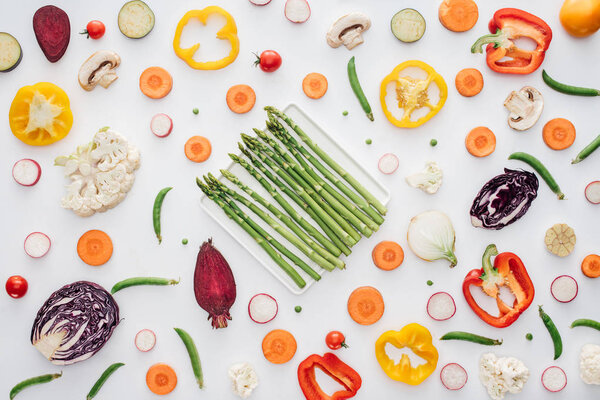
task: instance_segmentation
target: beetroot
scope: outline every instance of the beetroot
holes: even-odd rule
[[[212,238],[203,243],[198,254],[197,259],[194,277],[194,291],[196,299],[201,308],[209,313],[208,319],[213,319],[211,321],[213,328],[223,328],[227,327],[227,321],[232,319],[229,312],[230,307],[234,304],[236,296],[236,286],[233,274],[229,265],[223,256],[212,244]]]
[[[37,10],[33,17],[33,28],[39,45],[46,58],[51,62],[57,62],[64,54],[68,46],[70,39],[70,22],[67,14],[61,9],[52,5],[47,5]]]

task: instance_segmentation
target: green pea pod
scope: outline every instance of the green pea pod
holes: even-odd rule
[[[121,290],[132,286],[147,285],[156,285],[160,286],[171,285],[177,285],[179,282],[179,280],[170,279],[154,277],[136,277],[134,278],[129,278],[119,282],[114,285],[111,290],[111,294],[115,294],[117,292]]]
[[[162,241],[161,230],[161,214],[162,204],[166,195],[173,187],[166,187],[159,191],[155,199],[153,210],[153,220],[154,230],[160,245]]]
[[[588,88],[573,86],[561,83],[555,80],[548,75],[544,69],[542,72],[542,77],[545,83],[551,88],[559,92],[570,95],[585,96],[600,96],[600,90]]]
[[[94,398],[108,379],[116,370],[125,365],[124,363],[114,363],[107,368],[93,386],[86,398],[86,400],[90,400]]]
[[[17,394],[28,387],[36,385],[50,382],[62,376],[62,372],[58,374],[49,374],[33,377],[25,380],[19,383],[12,388],[9,394],[10,400],[14,399]]]
[[[453,331],[447,333],[440,338],[440,340],[458,340],[469,341],[471,342],[489,346],[497,345],[501,345],[503,343],[502,339],[496,340],[498,339],[492,339],[478,335],[466,332],[458,331]]]
[[[550,335],[553,342],[554,348],[554,360],[558,359],[562,353],[563,348],[562,344],[562,340],[559,332],[552,320],[547,314],[543,311],[542,306],[539,306],[539,314],[544,324]]]
[[[357,76],[355,65],[355,60],[354,55],[349,61],[347,67],[348,75],[350,84],[352,89],[360,103],[368,118],[372,121],[375,121],[372,113],[371,107],[363,91]]]

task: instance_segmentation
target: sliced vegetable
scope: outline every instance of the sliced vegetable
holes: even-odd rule
[[[24,242],[24,247],[26,254],[33,258],[41,258],[49,252],[51,245],[51,241],[49,237],[45,234],[41,232],[31,232],[26,238]]]
[[[392,32],[396,38],[403,42],[409,43],[417,41],[424,35],[426,28],[426,23],[424,18],[418,11],[411,8],[405,8],[394,15],[391,20],[391,28]]]
[[[342,348],[349,348],[349,347],[345,342],[345,338],[344,334],[338,331],[330,331],[326,336],[325,341],[327,345],[330,349],[335,350]]]
[[[121,58],[116,52],[105,50],[101,50],[94,53],[84,62],[80,68],[78,75],[79,84],[84,90],[89,91],[93,90],[98,85],[99,85],[107,89],[118,77],[115,70],[120,64]]]
[[[253,107],[256,101],[256,95],[254,91],[250,86],[243,84],[239,84],[233,86],[228,89],[226,96],[226,102],[230,110],[238,114],[248,113]]]
[[[395,172],[399,165],[399,161],[398,157],[394,154],[390,153],[386,153],[379,159],[378,166],[379,171],[385,174],[391,174]]]
[[[62,372],[58,374],[49,374],[38,376],[31,378],[25,380],[19,383],[12,388],[9,394],[9,399],[11,400],[15,398],[18,393],[27,388],[36,385],[50,382],[62,376]]]
[[[600,181],[593,181],[588,184],[585,189],[585,196],[588,201],[593,204],[600,204]]]
[[[554,150],[563,150],[571,146],[575,140],[576,132],[574,125],[569,120],[562,118],[556,118],[549,121],[544,125],[543,132],[543,139],[547,146]]]
[[[372,252],[372,258],[375,265],[376,266],[381,269],[387,271],[393,270],[401,265],[404,259],[404,252],[402,248],[398,243],[391,241],[382,241],[375,246]]]
[[[462,32],[470,30],[476,23],[479,17],[477,4],[472,0],[443,0],[439,7],[438,16],[441,23],[446,29],[455,32]]]
[[[578,285],[575,279],[568,275],[561,275],[553,280],[550,288],[552,296],[558,301],[562,303],[567,303],[575,299],[577,295],[578,291]]]
[[[66,51],[70,41],[70,23],[68,15],[61,9],[53,5],[47,5],[38,9],[33,16],[33,29],[38,43],[42,51],[48,60],[53,63],[61,59]]]
[[[12,174],[15,181],[19,184],[23,186],[32,186],[36,184],[39,180],[41,176],[41,168],[39,164],[34,160],[30,159],[22,159],[13,164]]]
[[[463,367],[456,363],[449,363],[442,368],[440,372],[440,378],[443,385],[449,390],[458,390],[462,389],[468,380],[468,376],[466,371]]]
[[[177,385],[177,376],[172,367],[164,363],[158,363],[151,366],[148,370],[146,376],[146,383],[150,391],[158,395],[165,395],[173,391]]]
[[[140,76],[139,83],[140,89],[144,95],[153,99],[159,99],[168,95],[172,88],[173,82],[170,73],[166,70],[157,66],[147,68]]]
[[[480,93],[483,88],[484,84],[483,76],[480,71],[474,68],[465,68],[458,72],[455,78],[455,86],[457,90],[462,96],[467,97],[472,97]],[[466,0],[471,2],[473,0]]]
[[[273,72],[277,70],[281,66],[282,62],[282,58],[276,51],[272,50],[264,50],[260,55],[260,56],[255,53],[256,59],[254,65],[260,67],[262,71],[267,72]]]
[[[269,295],[265,293],[260,293],[253,296],[250,300],[248,307],[248,312],[251,320],[255,322],[260,324],[264,324],[273,320],[276,316],[278,312],[278,305],[276,299]]]
[[[8,278],[5,285],[5,289],[8,295],[13,298],[18,299],[16,298],[21,298],[27,293],[28,287],[28,283],[26,279],[19,275],[15,275]]]
[[[447,333],[440,338],[440,340],[458,340],[467,341],[479,344],[488,346],[492,346],[501,345],[504,341],[501,339],[492,339],[482,336],[466,332],[458,331],[453,331]]]
[[[554,225],[546,231],[544,240],[547,248],[551,253],[563,258],[568,255],[573,251],[576,241],[576,236],[573,229],[566,224],[562,223]]]
[[[409,246],[416,256],[426,261],[432,261],[440,259],[447,259],[450,263],[450,267],[454,267],[457,263],[457,259],[454,253],[455,237],[455,233],[451,220],[443,213],[436,210],[431,210],[419,214],[411,219],[408,229],[407,237]]]
[[[297,345],[295,338],[290,332],[280,329],[269,331],[262,341],[262,350],[265,358],[272,363],[277,364],[282,364],[291,360],[296,353]]]
[[[337,19],[330,27],[326,36],[327,42],[331,47],[336,48],[343,45],[349,50],[351,50],[364,42],[362,33],[369,29],[371,25],[371,22],[368,16],[359,12],[352,12]]]
[[[600,331],[600,322],[594,320],[588,319],[577,319],[571,324],[571,328],[578,327],[580,326],[587,327],[598,330]]]
[[[302,84],[302,88],[307,97],[314,99],[318,99],[324,96],[327,91],[328,87],[328,82],[325,76],[319,73],[314,72],[308,74],[303,80]]]
[[[155,16],[152,10],[145,2],[138,0],[133,0],[124,4],[120,10],[118,16],[118,23],[119,29],[123,34],[129,38],[136,39],[143,38],[151,32],[155,23]]]
[[[210,157],[212,150],[211,144],[209,140],[205,137],[201,136],[191,136],[185,144],[184,149],[186,157],[191,161],[198,163],[204,162]]]
[[[573,159],[571,163],[574,164],[581,162],[597,149],[600,145],[600,135],[598,135],[594,140],[587,145],[584,149],[579,152],[575,159]]]
[[[8,33],[4,32],[0,32],[0,72],[9,72],[15,69],[20,63],[22,59],[23,53],[22,49],[19,43],[15,37]]]
[[[554,350],[554,360],[558,359],[562,353],[563,348],[562,344],[562,340],[559,332],[551,318],[543,311],[542,306],[539,306],[539,314],[544,324],[550,335],[553,342]]]
[[[476,157],[485,157],[491,154],[495,150],[496,144],[496,138],[493,132],[487,127],[480,126],[472,129],[466,137],[465,140],[465,146],[470,154]]]
[[[507,158],[510,160],[519,160],[524,162],[530,165],[544,180],[555,194],[557,194],[559,200],[565,199],[565,195],[562,193],[560,188],[550,173],[542,163],[536,158],[529,154],[522,152],[517,152],[512,154]]]
[[[79,33],[85,35],[89,38],[94,39],[100,39],[104,35],[105,31],[105,24],[100,21],[96,20],[92,20],[86,25],[86,29]]]
[[[296,23],[301,23],[306,22],[309,18],[311,14],[311,10],[309,5],[306,0],[287,0],[284,7],[284,13],[286,18],[290,21]]]
[[[600,96],[600,90],[591,88],[573,86],[561,83],[555,80],[548,75],[544,69],[542,72],[542,77],[545,83],[551,88],[559,92],[570,95],[585,96],[589,96],[591,97],[596,96]]]
[[[508,123],[511,128],[519,131],[523,131],[529,129],[537,122],[541,115],[544,104],[543,98],[540,92],[532,86],[524,86],[518,91],[512,91],[504,102],[504,106],[509,112]]]
[[[372,286],[363,286],[354,290],[349,296],[347,304],[348,313],[353,320],[359,324],[364,325],[371,325],[378,321],[383,315],[385,307],[383,298],[380,292]]]
[[[332,353],[328,352],[322,356],[315,354],[309,356],[299,364],[297,372],[298,380],[299,384],[304,396],[308,400],[323,400],[346,399],[354,397],[362,385],[362,381],[360,376],[355,370],[345,363]],[[318,368],[342,387],[330,396],[326,395],[316,378],[315,370]]]
[[[433,161],[429,161],[425,163],[425,168],[421,171],[410,175],[405,178],[406,182],[412,187],[420,189],[426,193],[433,194],[437,192],[441,186],[443,181],[443,171],[437,163]]]
[[[443,321],[451,318],[455,314],[456,310],[456,306],[453,297],[449,294],[445,292],[439,292],[432,295],[429,299],[427,303],[427,312],[429,316],[433,319],[437,321]]]
[[[355,64],[355,60],[354,56],[349,60],[347,68],[348,75],[351,87],[368,118],[373,122],[374,119],[370,105],[363,91],[357,76],[356,71]]]
[[[171,134],[173,128],[173,124],[172,120],[168,115],[163,113],[160,113],[153,116],[150,126],[152,133],[161,138],[165,137]]]
[[[174,328],[174,329],[181,339],[186,347],[197,383],[200,389],[203,389],[204,385],[204,381],[202,369],[200,360],[196,346],[192,338],[185,330],[178,328]]]
[[[590,278],[596,278],[600,276],[600,255],[590,254],[585,257],[581,263],[581,267],[582,273],[586,276]]]
[[[268,4],[272,1],[270,0],[250,0],[250,4],[251,3],[258,6],[263,6]]]
[[[153,207],[153,222],[154,230],[158,240],[159,244],[162,242],[161,229],[161,216],[162,204],[166,195],[173,187],[167,187],[160,190],[155,199]]]
[[[147,329],[143,329],[136,334],[134,342],[137,349],[142,352],[147,352],[153,349],[156,343],[156,337],[155,333],[151,330]]]
[[[111,258],[113,251],[113,245],[110,236],[101,230],[90,230],[83,234],[78,241],[77,246],[77,252],[82,261],[87,264],[93,266],[99,266],[105,264]]]
[[[552,366],[545,369],[542,374],[541,379],[543,385],[545,389],[551,392],[558,392],[562,390],[566,387],[567,383],[567,378],[566,374],[563,369],[557,366]]]
[[[125,365],[124,363],[114,363],[107,368],[95,383],[86,397],[86,400],[90,400],[94,398],[108,379],[116,370]]]
[[[154,277],[135,277],[123,280],[117,283],[113,286],[111,290],[111,294],[114,294],[119,291],[123,289],[135,286],[151,285],[156,286],[160,286],[175,285],[179,284],[180,280],[162,278]]]

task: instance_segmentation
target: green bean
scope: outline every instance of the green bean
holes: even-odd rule
[[[116,370],[125,365],[124,363],[114,363],[107,368],[93,386],[86,398],[86,400],[90,400],[94,398],[107,380]]]
[[[502,339],[496,340],[498,339],[492,339],[482,336],[466,332],[458,331],[453,331],[447,333],[440,338],[440,340],[459,340],[468,341],[488,346],[499,345],[503,343]]]
[[[355,57],[353,56],[349,61],[347,67],[348,75],[351,87],[356,96],[359,101],[361,106],[366,114],[366,115],[371,121],[375,121],[372,112],[371,107],[363,91],[357,76],[355,65]]]
[[[562,340],[559,332],[552,320],[547,314],[543,311],[542,306],[539,306],[539,314],[542,320],[552,339],[554,347],[554,360],[558,359],[562,353]]]
[[[173,328],[182,340],[188,352],[196,380],[200,389],[202,389],[204,385],[203,376],[200,360],[197,349],[193,340],[187,332],[182,329],[178,328]]]
[[[136,277],[134,278],[129,278],[119,282],[114,285],[111,290],[111,294],[115,294],[117,292],[121,290],[132,286],[147,285],[177,285],[181,280],[168,279],[164,278],[152,277]]]
[[[573,86],[561,83],[555,80],[548,75],[544,69],[542,72],[542,77],[545,83],[551,88],[557,91],[565,94],[581,96],[600,96],[600,90],[588,88]]]
[[[564,199],[565,197],[561,190],[559,186],[550,173],[546,168],[538,159],[527,153],[521,152],[516,152],[511,154],[508,158],[510,160],[519,160],[524,162],[530,165],[544,180],[548,185],[553,192],[557,195],[560,200]]]
[[[158,237],[159,245],[162,241],[161,232],[161,224],[160,220],[162,204],[166,195],[173,187],[167,187],[161,190],[160,190],[155,199],[153,210],[153,221],[154,229],[157,239]]]
[[[14,399],[15,396],[23,390],[31,386],[50,382],[62,376],[62,372],[58,374],[49,374],[33,377],[25,380],[19,383],[12,388],[9,394],[10,400]]]
[[[571,328],[582,326],[587,327],[589,327],[600,331],[600,322],[594,320],[588,319],[577,319],[571,324]]]
[[[573,159],[571,163],[574,164],[578,163],[585,159],[599,147],[600,147],[600,135],[599,135],[583,149],[579,152],[575,159]]]

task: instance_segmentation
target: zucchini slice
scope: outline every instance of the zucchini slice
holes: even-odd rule
[[[22,50],[20,45],[16,38],[9,34],[4,32],[0,32],[0,72],[8,72],[14,69],[18,66],[22,59]]]
[[[424,17],[417,11],[410,8],[406,8],[396,13],[391,20],[391,28],[392,32],[396,38],[403,42],[414,42],[420,39],[426,31],[426,23]]]
[[[127,37],[135,39],[143,38],[151,32],[155,23],[155,16],[151,8],[147,4],[140,0],[133,0],[124,4],[118,14],[118,25],[121,32]]]

